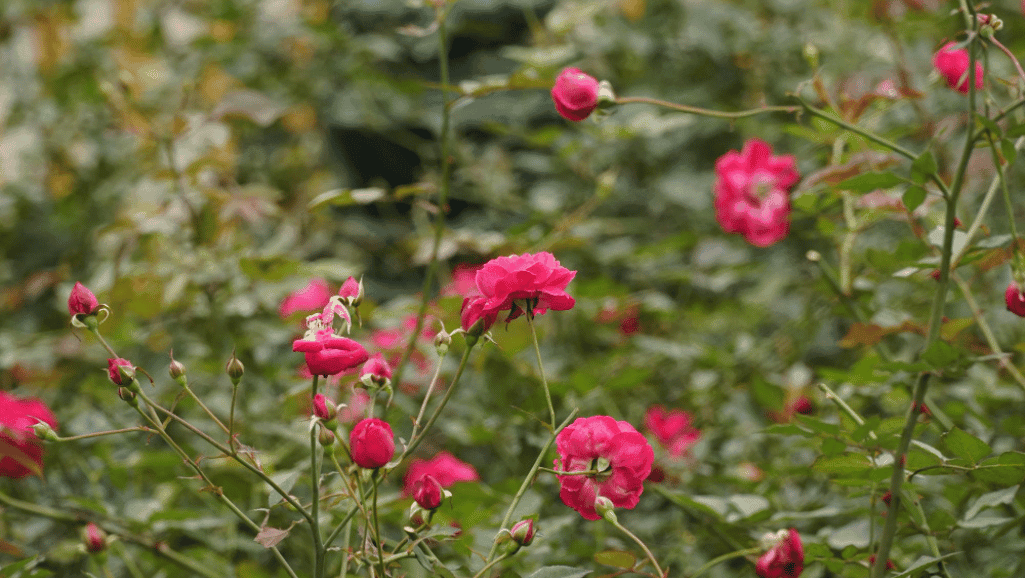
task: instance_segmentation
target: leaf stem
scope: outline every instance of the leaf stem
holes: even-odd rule
[[[689,578],[697,578],[715,566],[723,562],[736,558],[759,554],[761,552],[761,548],[756,547],[728,553],[715,558],[705,564],[694,574]]]
[[[682,112],[708,117],[724,119],[739,119],[769,113],[781,112],[790,113],[798,113],[802,107],[794,106],[767,106],[760,108],[734,112],[719,111],[675,103],[658,99],[646,97],[619,97],[615,102],[620,105],[635,103],[651,104]]]
[[[653,565],[658,574],[659,577],[666,577],[665,573],[661,568],[656,559],[646,544],[624,526],[614,517],[606,517],[604,519],[620,530],[640,546],[645,553],[648,559]]]
[[[544,369],[535,326],[533,322],[534,314],[528,310],[526,317],[530,329],[541,379],[550,416],[551,427],[554,429],[556,424],[556,418],[549,388]]]

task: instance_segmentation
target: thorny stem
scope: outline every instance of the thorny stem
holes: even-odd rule
[[[1021,80],[1025,82],[1025,70],[1023,70],[1019,61],[1009,49],[1000,42],[993,36],[988,39],[1009,58],[1014,66]]]
[[[448,198],[451,186],[450,129],[450,120],[451,112],[447,95],[449,88],[448,51],[445,21],[448,9],[447,5],[437,8],[436,18],[438,25],[437,31],[442,105],[442,123],[440,136],[441,170],[441,179],[437,203],[438,213],[436,218],[431,257],[422,289],[422,296],[415,328],[394,372],[394,381],[396,385],[400,384],[403,373],[423,327],[433,285],[438,273],[438,254],[445,228]]]
[[[1007,211],[1007,215],[1012,235],[1014,251],[1016,255],[1018,251],[1018,239],[1019,239],[1014,216],[1014,210],[1006,180],[1006,170],[1004,165],[996,148],[996,144],[991,133],[986,131],[986,136],[990,146],[990,150],[997,173],[996,178],[1002,190],[1003,195]],[[1006,159],[1008,163],[1011,159]]]
[[[540,375],[550,416],[551,427],[554,429],[556,424],[556,418],[549,388],[544,369],[535,326],[533,322],[533,313],[528,311],[526,315],[527,321],[530,328],[532,338]]]
[[[922,351],[926,351],[938,338],[949,284],[954,232],[954,222],[958,201],[964,180],[964,176],[975,144],[976,77],[975,70],[977,43],[973,41],[968,44],[969,61],[968,74],[968,84],[969,90],[967,107],[969,122],[966,132],[964,148],[946,200],[945,225],[940,267],[940,275],[931,311],[928,333]],[[895,454],[890,486],[891,500],[870,578],[881,578],[886,571],[886,566],[896,533],[902,486],[905,480],[904,470],[907,453],[913,436],[915,424],[928,388],[931,372],[922,372],[914,385],[912,402],[906,413],[904,428]],[[975,24],[974,7],[966,0],[960,0],[960,5],[965,13],[966,25],[972,29]],[[940,563],[941,570],[946,574],[946,564]]]
[[[321,475],[320,466],[318,458],[319,448],[316,424],[311,424],[310,433],[311,487],[312,498],[310,515],[311,519],[310,528],[313,541],[314,553],[313,578],[322,578],[324,570],[325,550],[323,546],[319,522],[320,482]],[[315,398],[317,394],[319,375],[314,375],[311,387],[311,399]]]
[[[800,111],[802,107],[794,106],[766,106],[761,108],[735,112],[726,112],[685,105],[648,97],[621,97],[616,99],[616,104],[620,105],[634,103],[651,104],[682,112],[708,117],[726,119],[739,119],[767,113],[781,112],[794,114]]]
[[[56,442],[61,442],[76,441],[86,439],[131,432],[155,433],[155,430],[145,426],[138,426],[134,427],[115,430],[96,432],[74,436],[65,437],[57,436]]]
[[[620,530],[640,546],[645,553],[647,557],[654,567],[657,572],[659,577],[666,577],[665,573],[661,568],[656,559],[646,544],[624,526],[614,517],[606,517],[604,519]]]
[[[37,504],[17,499],[0,492],[0,502],[8,507],[26,512],[34,515],[72,524],[83,524],[91,521],[99,526],[108,534],[118,536],[123,540],[136,544],[190,571],[208,578],[221,578],[220,574],[171,549],[165,543],[129,533],[108,523],[94,520],[84,514],[72,514],[65,510],[58,510]]]
[[[374,482],[371,489],[372,495],[372,507],[374,530],[375,537],[377,545],[379,571],[382,578],[386,576],[384,561],[384,545],[382,541],[378,513],[378,485],[377,481],[380,477],[380,473],[379,469],[374,469],[372,475]]]
[[[194,392],[188,385],[183,386],[183,388],[187,393],[205,412],[224,432],[230,436],[228,427],[223,424]],[[232,410],[234,407],[234,401],[233,401]],[[234,391],[233,393],[233,399],[234,400]]]
[[[551,434],[539,453],[535,462],[526,476],[506,511],[500,526],[499,533],[507,526],[515,509],[531,484],[545,457],[555,440],[557,436],[575,417],[579,413],[579,408],[574,408],[569,415]],[[493,542],[491,549],[488,555],[488,560],[491,560],[495,554],[498,546],[497,542]]]

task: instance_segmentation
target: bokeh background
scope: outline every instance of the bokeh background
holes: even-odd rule
[[[459,295],[441,290],[457,270],[499,255],[547,250],[578,275],[569,288],[577,307],[539,317],[542,351],[559,413],[608,414],[641,427],[652,404],[688,411],[702,436],[685,459],[671,459],[651,436],[665,481],[621,517],[680,576],[768,531],[795,525],[805,537],[810,562],[804,576],[865,576],[871,524],[878,533],[880,477],[876,470],[846,484],[810,467],[829,446],[771,426],[797,418],[786,407],[802,395],[812,400],[814,419],[830,425],[844,422],[812,384],[825,379],[863,413],[900,423],[912,373],[880,364],[870,338],[849,333],[858,312],[891,332],[883,343],[900,359],[918,350],[932,293],[928,236],[943,209],[931,196],[911,220],[886,194],[834,190],[846,167],[893,167],[898,161],[825,123],[778,112],[731,122],[638,105],[623,106],[598,120],[570,123],[557,115],[548,92],[560,69],[573,65],[610,82],[619,95],[646,96],[724,111],[795,102],[795,94],[919,151],[932,142],[942,171],[956,160],[963,96],[946,88],[930,64],[934,51],[962,29],[955,2],[932,0],[458,0],[446,20],[452,81],[461,92],[452,110],[454,174],[449,206],[439,207],[441,100],[434,9],[416,0],[5,0],[0,15],[0,388],[47,401],[66,436],[135,425],[137,417],[117,397],[104,372],[106,354],[89,334],[70,328],[65,302],[74,282],[83,281],[113,312],[101,328],[122,355],[154,375],[153,395],[170,404],[179,389],[166,375],[169,351],[186,364],[192,386],[217,413],[226,414],[232,390],[222,368],[234,350],[247,368],[239,408],[243,439],[283,481],[304,474],[309,381],[300,377],[301,356],[290,351],[303,315],[279,316],[281,299],[319,277],[336,289],[349,275],[363,278],[367,297],[353,338],[393,355],[419,303],[438,210],[449,214],[440,250],[443,278],[432,288],[431,329],[458,327]],[[0,491],[21,499],[114,522],[232,576],[284,576],[265,549],[208,494],[158,438],[130,435],[48,446],[44,479],[0,480]],[[525,323],[495,327],[495,343],[475,356],[450,407],[419,455],[448,450],[480,471],[481,484],[459,484],[438,519],[460,523],[461,539],[437,549],[458,575],[471,573],[473,552],[486,552],[501,515],[544,440],[544,404]],[[788,239],[764,250],[720,231],[711,209],[714,160],[752,136],[795,158],[801,172]],[[944,550],[969,552],[951,562],[960,569],[987,567],[987,576],[1022,575],[1021,502],[997,502],[1001,523],[972,523],[966,512],[989,482],[921,481]],[[542,565],[561,564],[615,572],[594,554],[632,548],[610,528],[562,506],[553,476],[540,476],[519,511],[540,516],[538,540],[509,563],[502,576],[526,575]],[[930,404],[1001,451],[1022,449],[1021,393],[990,359],[945,376]],[[33,559],[0,576],[77,576],[90,569],[75,526],[5,508],[0,516],[0,565]],[[994,240],[964,273],[1005,351],[1019,351],[1025,332],[1001,301],[1008,274],[1003,208],[985,230]],[[425,337],[388,418],[406,435],[436,353]],[[206,463],[217,485],[252,512],[269,506],[267,488],[225,460]],[[128,544],[108,564],[117,575],[188,576],[145,549]],[[949,311],[949,338],[976,355],[990,354],[958,294]],[[1015,71],[992,50],[985,61],[994,106],[1011,100]],[[988,8],[1006,22],[1000,39],[1021,55],[1025,25],[1017,2],[1000,0]],[[970,168],[964,215],[973,215],[993,168],[985,151]],[[409,502],[396,475],[382,499],[395,534]],[[895,561],[904,569],[927,550],[921,535],[899,542]],[[306,532],[297,530],[279,546],[289,559],[307,559]],[[709,576],[755,575],[751,564],[741,558],[710,571]],[[807,251],[818,251],[848,297],[840,300]],[[345,402],[355,377],[346,376],[330,391]],[[189,401],[178,408],[197,424],[210,425]],[[270,523],[285,527],[294,517],[276,505]],[[211,452],[200,442],[185,444],[195,455]],[[938,438],[940,429],[926,424],[922,436]],[[427,575],[413,562],[408,575]]]

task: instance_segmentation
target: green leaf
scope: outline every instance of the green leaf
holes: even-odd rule
[[[300,469],[293,471],[287,471],[271,474],[270,478],[286,493],[290,493],[292,488],[295,484],[300,474]],[[269,492],[268,501],[268,505],[273,506],[285,498],[273,488],[268,485]]]
[[[972,476],[981,481],[1000,486],[1010,486],[1019,484],[1025,481],[1025,464],[1019,462],[1021,455],[1014,452],[1008,452],[1000,456],[987,459],[980,463],[978,467],[972,471]]]
[[[961,552],[954,552],[938,557],[929,557],[925,556],[920,558],[911,566],[904,571],[891,578],[907,578],[917,573],[921,570],[937,563],[945,559],[961,554]]]
[[[943,436],[944,443],[949,451],[956,456],[965,459],[973,465],[977,464],[992,452],[990,446],[980,439],[955,427]]]
[[[836,185],[837,189],[858,192],[869,192],[878,189],[887,189],[897,186],[906,182],[905,179],[893,173],[887,172],[872,172],[858,175],[847,179]]]
[[[1009,165],[1014,163],[1017,155],[1017,151],[1014,146],[1014,143],[1010,140],[1005,138],[1000,141],[1000,147],[1001,153]]]
[[[636,561],[636,557],[629,552],[612,550],[608,550],[594,554],[594,559],[596,563],[623,569],[632,569]]]
[[[582,578],[593,571],[584,569],[566,566],[548,566],[541,568],[525,577],[528,578]]]
[[[839,454],[846,450],[847,444],[841,441],[831,438],[825,438],[822,443],[822,451],[825,456],[834,456]]]
[[[822,456],[816,460],[812,467],[816,471],[842,477],[864,477],[874,466],[866,456],[862,454],[850,453],[845,453],[834,456]]]
[[[926,182],[937,170],[937,164],[932,152],[927,150],[923,153],[912,163],[911,172],[911,177],[914,182],[920,184]]]
[[[1021,486],[1017,485],[1011,487],[984,494],[979,497],[966,513],[964,517],[965,521],[971,520],[976,516],[984,509],[1000,505],[1009,504],[1013,502],[1016,495]]]
[[[937,340],[932,343],[922,355],[922,359],[935,369],[941,370],[947,368],[955,363],[958,359],[958,352],[954,347],[943,341]]]
[[[926,189],[919,185],[912,185],[903,194],[902,199],[905,206],[909,212],[913,211],[923,203],[927,195]]]

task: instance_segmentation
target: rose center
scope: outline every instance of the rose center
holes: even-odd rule
[[[611,463],[606,457],[599,457],[591,460],[588,469],[597,473],[588,475],[588,477],[602,483],[612,475],[612,468]]]
[[[756,205],[760,205],[770,194],[775,189],[775,181],[770,175],[762,174],[757,174],[752,177],[746,192],[749,201]]]

